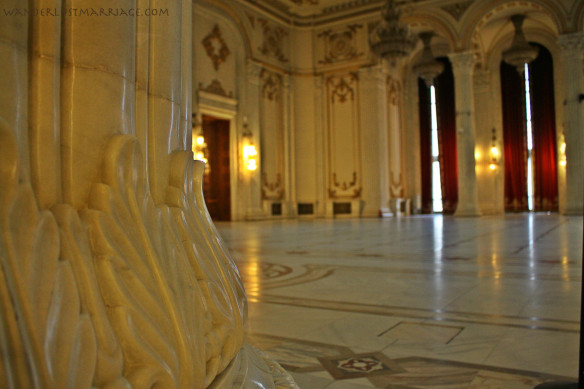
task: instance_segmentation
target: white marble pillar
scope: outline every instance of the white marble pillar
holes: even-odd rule
[[[361,212],[361,217],[372,217],[389,213],[388,159],[387,148],[388,143],[387,136],[387,111],[386,76],[380,67],[372,67],[359,70],[360,99],[361,141],[362,175],[363,173],[361,198],[364,203]]]
[[[282,95],[283,103],[283,110],[284,150],[284,179],[285,197],[282,205],[283,209],[283,216],[292,217],[296,216],[296,201],[295,164],[295,152],[294,115],[291,113],[294,112],[292,91],[290,79],[290,75],[286,74],[283,77],[283,91]]]
[[[254,171],[249,171],[242,163],[241,173],[247,186],[247,201],[245,218],[248,220],[258,220],[266,217],[262,206],[261,183],[262,172],[261,171],[261,145],[259,144],[261,127],[260,126],[261,120],[260,116],[261,98],[261,76],[262,66],[250,60],[247,63],[247,80],[248,84],[247,91],[247,101],[248,105],[247,109],[248,127],[252,134],[252,138],[257,151],[257,169]],[[240,148],[244,147],[241,143]]]
[[[475,60],[473,52],[450,53],[449,57],[453,68],[455,87],[457,141],[458,169],[458,204],[455,216],[480,216],[478,204],[477,181],[475,167],[475,128],[473,84],[473,72]]]
[[[405,186],[403,168],[403,162],[404,156],[402,151],[405,150],[403,143],[403,131],[404,131],[402,118],[403,102],[403,77],[404,59],[398,59],[393,65],[386,63],[384,69],[387,74],[386,81],[386,108],[388,139],[387,139],[389,171],[388,182],[389,194],[392,210],[398,213],[398,199],[404,198],[405,190]]]
[[[565,214],[583,214],[584,184],[584,102],[580,101],[580,97],[584,92],[583,58],[584,46],[584,33],[579,32],[559,36],[559,43],[561,48],[559,66],[561,75],[559,89],[560,99],[563,103],[563,128],[566,145],[566,167],[559,166],[559,169],[565,169],[565,186],[560,186],[560,198],[565,200],[560,202],[560,213]],[[559,172],[561,177],[564,172]],[[566,193],[561,193],[562,188]]]
[[[327,183],[326,166],[325,129],[325,119],[324,80],[321,75],[316,75],[314,79],[314,111],[315,123],[316,167],[315,177],[316,181],[317,202],[315,206],[315,215],[318,217],[333,216],[332,213],[327,214]]]

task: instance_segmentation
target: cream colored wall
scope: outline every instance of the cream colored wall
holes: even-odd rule
[[[350,216],[368,217],[395,210],[396,198],[410,199],[413,213],[419,210],[421,192],[417,92],[417,80],[410,69],[421,51],[420,42],[413,53],[394,67],[378,63],[370,51],[368,41],[371,25],[379,20],[379,12],[309,26],[294,26],[262,10],[233,3],[214,2],[227,16],[224,22],[236,26],[226,30],[238,32],[249,47],[243,59],[257,67],[258,75],[272,73],[288,78],[289,87],[278,104],[260,97],[257,102],[248,96],[250,88],[256,88],[250,77],[237,81],[242,99],[247,95],[246,110],[255,127],[262,152],[261,168],[249,181],[239,180],[247,196],[238,208],[251,209],[257,201],[261,210],[255,217],[269,217],[271,202],[281,202],[286,210],[281,217],[295,216],[297,202],[314,204],[314,217],[334,217],[334,203],[351,204]],[[512,28],[508,18],[513,13],[528,13],[528,20],[524,29],[529,39],[544,43],[554,54],[556,74],[561,65],[557,35],[579,28],[567,17],[571,13],[584,13],[576,1],[564,0],[560,3],[543,0],[520,2],[508,0],[493,0],[479,3],[462,2],[457,9],[450,4],[417,2],[404,9],[404,20],[417,32],[432,29],[438,34],[433,43],[435,55],[444,55],[471,50],[476,53],[470,81],[462,92],[473,100],[470,120],[459,125],[473,127],[458,133],[474,150],[466,154],[459,146],[459,158],[466,173],[460,175],[458,191],[477,192],[476,198],[462,199],[463,205],[471,214],[503,213],[504,164],[502,158],[496,171],[489,170],[492,131],[494,127],[499,151],[503,151],[498,65],[502,50],[511,44]],[[566,184],[566,173],[560,169],[560,203],[564,204],[582,196],[574,185]],[[561,104],[562,92],[561,79],[556,78],[556,102],[559,134],[565,119]],[[193,71],[209,82],[213,73],[208,64]],[[581,110],[575,106],[570,115],[572,121]],[[200,0],[200,7],[214,8],[208,1]],[[572,165],[579,166],[583,163],[574,154]],[[250,217],[248,211],[240,212],[236,218]],[[231,85],[233,77],[226,74],[225,85]],[[207,31],[211,28],[211,20],[202,23]],[[466,75],[458,71],[458,85]],[[468,110],[461,101],[456,110]],[[278,171],[282,188],[276,186]],[[243,178],[248,173],[240,169]]]

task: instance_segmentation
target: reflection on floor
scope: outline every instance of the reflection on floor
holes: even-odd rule
[[[582,252],[583,218],[541,214],[464,218],[432,216],[380,219],[355,219],[218,223],[217,227],[235,256],[248,293],[249,313],[247,332],[248,342],[264,350],[283,365],[304,389],[379,388],[530,388],[539,383],[551,380],[575,380],[577,376]]]

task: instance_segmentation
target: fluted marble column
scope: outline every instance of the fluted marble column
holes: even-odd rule
[[[261,76],[262,67],[253,61],[249,60],[247,64],[247,80],[248,84],[247,93],[247,100],[248,104],[247,113],[249,129],[251,131],[255,146],[258,153],[258,168],[254,171],[248,171],[244,166],[242,174],[247,183],[248,203],[247,201],[246,219],[251,220],[257,220],[266,217],[262,208],[261,183],[261,148],[258,142],[260,138],[259,134],[261,121],[260,117],[261,95]]]
[[[359,73],[360,86],[361,90],[360,96],[361,122],[362,127],[361,136],[361,151],[363,172],[362,189],[362,199],[364,203],[361,216],[366,217],[377,216],[381,213],[389,213],[388,159],[387,142],[387,114],[386,75],[380,67],[362,68]]]
[[[584,102],[580,101],[580,97],[584,92],[583,58],[584,44],[584,33],[579,32],[559,36],[559,43],[561,48],[559,65],[561,77],[559,90],[561,94],[560,98],[563,103],[563,124],[566,146],[565,192],[562,196],[565,200],[560,202],[560,212],[564,214],[583,214],[584,182]]]
[[[455,215],[460,216],[479,216],[477,181],[475,167],[475,135],[473,81],[473,72],[475,60],[473,52],[462,52],[449,55],[453,68],[455,87],[456,120],[457,134],[458,176],[458,204]]]

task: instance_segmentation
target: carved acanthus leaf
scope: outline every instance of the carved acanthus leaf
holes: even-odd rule
[[[96,365],[96,337],[90,315],[82,309],[80,294],[71,263],[61,257],[61,251],[58,226],[52,212],[39,209],[31,187],[28,183],[19,183],[18,155],[16,142],[13,135],[4,125],[0,124],[0,211],[0,300],[3,314],[0,332],[3,355],[11,355],[11,358],[2,358],[0,373],[0,384],[6,388],[39,387],[91,387]]]

